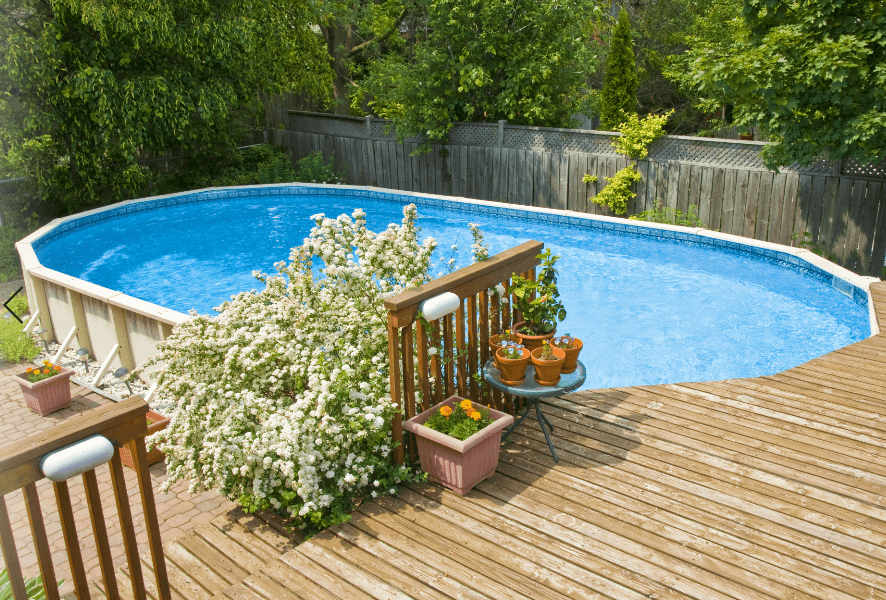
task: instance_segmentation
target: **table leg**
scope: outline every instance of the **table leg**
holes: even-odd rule
[[[503,442],[517,426],[526,418],[528,414],[530,409],[532,408],[532,404],[528,403],[522,414],[504,433],[502,437]]]
[[[548,446],[555,461],[555,462],[559,462],[559,460],[549,435],[548,429],[544,426],[544,422],[549,424],[541,411],[539,400],[535,398],[535,407],[538,420],[545,437]],[[552,426],[550,430],[554,430]]]
[[[538,416],[540,417],[539,421],[541,425],[542,421],[545,424],[549,427],[551,432],[553,432],[554,428],[553,426],[540,409],[540,399],[535,399],[536,405],[538,412]]]

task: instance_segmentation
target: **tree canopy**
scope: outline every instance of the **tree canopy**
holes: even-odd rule
[[[373,107],[377,114],[394,119],[399,136],[424,135],[431,139],[443,139],[452,121],[495,121],[505,119],[518,124],[565,126],[583,105],[587,96],[583,66],[588,47],[582,33],[582,22],[594,7],[585,0],[435,0],[428,5],[426,27],[415,32],[419,39],[405,54],[390,54],[371,66],[363,87],[373,98]]]
[[[635,115],[637,111],[637,102],[636,95],[638,80],[630,22],[627,12],[621,8],[617,24],[614,30],[607,59],[605,76],[600,98],[600,116],[602,130],[614,131],[629,115]]]
[[[34,177],[42,190],[73,211],[106,198],[129,196],[143,187],[145,174],[136,159],[152,154],[172,153],[194,155],[235,145],[236,127],[259,91],[303,90],[315,94],[326,94],[330,80],[329,61],[317,34],[310,27],[317,20],[309,0],[291,0],[283,5],[267,0],[217,0],[211,3],[198,0],[53,0],[13,0],[0,7],[0,135],[0,159],[6,172]]]
[[[709,104],[734,102],[736,122],[745,125],[759,124],[774,143],[763,150],[769,165],[809,164],[826,151],[833,160],[855,157],[866,163],[886,155],[886,12],[880,0],[745,0],[743,5],[735,0],[719,0],[717,9],[699,23],[698,34],[687,53],[673,62],[670,73],[675,80],[709,98]]]

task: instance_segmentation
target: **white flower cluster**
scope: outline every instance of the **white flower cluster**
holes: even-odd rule
[[[390,426],[395,409],[389,395],[387,335],[384,299],[425,283],[435,242],[431,237],[419,244],[415,205],[408,205],[401,224],[377,234],[367,229],[363,210],[333,219],[316,214],[310,236],[290,254],[291,264],[277,263],[278,275],[256,274],[266,287],[262,292],[242,292],[218,308],[218,316],[197,316],[177,326],[170,337],[157,345],[161,352],[144,366],[164,363],[157,394],[177,400],[170,426],[155,437],[166,454],[170,477],[164,484],[164,490],[176,481],[190,477],[193,490],[217,487],[222,493],[253,508],[272,508],[290,513],[298,522],[324,526],[342,519],[354,498],[388,492],[410,473],[393,463]]]

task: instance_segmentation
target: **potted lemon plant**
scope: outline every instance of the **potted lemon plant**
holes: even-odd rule
[[[43,365],[35,368],[28,367],[25,372],[14,375],[20,385],[27,406],[31,409],[43,416],[64,408],[70,405],[71,400],[70,377],[75,373],[71,370],[65,369],[48,361],[43,361]]]
[[[522,345],[531,350],[541,347],[543,341],[552,339],[555,334],[557,322],[566,319],[566,311],[559,299],[559,292],[557,286],[557,271],[555,266],[560,257],[552,254],[550,248],[536,257],[542,260],[538,277],[534,280],[515,275],[512,278],[510,290],[514,297],[514,307],[521,313],[523,320],[514,324],[513,330],[520,339]]]
[[[408,420],[404,424],[404,429],[414,434],[422,469],[428,474],[429,479],[439,483],[463,496],[480,482],[492,476],[497,468],[502,431],[514,421],[512,416],[457,396],[453,396]]]

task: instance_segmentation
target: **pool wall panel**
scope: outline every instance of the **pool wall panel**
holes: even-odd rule
[[[61,342],[76,325],[71,305],[68,296],[66,288],[52,282],[45,281],[44,286],[47,302],[52,320],[55,330],[57,340]],[[72,345],[75,349],[80,347],[80,337],[82,336],[77,335]]]
[[[103,362],[118,343],[108,304],[98,299],[83,295],[82,300],[85,317],[92,345],[93,358]],[[114,359],[110,362],[109,370],[113,371],[123,365],[118,352]]]

